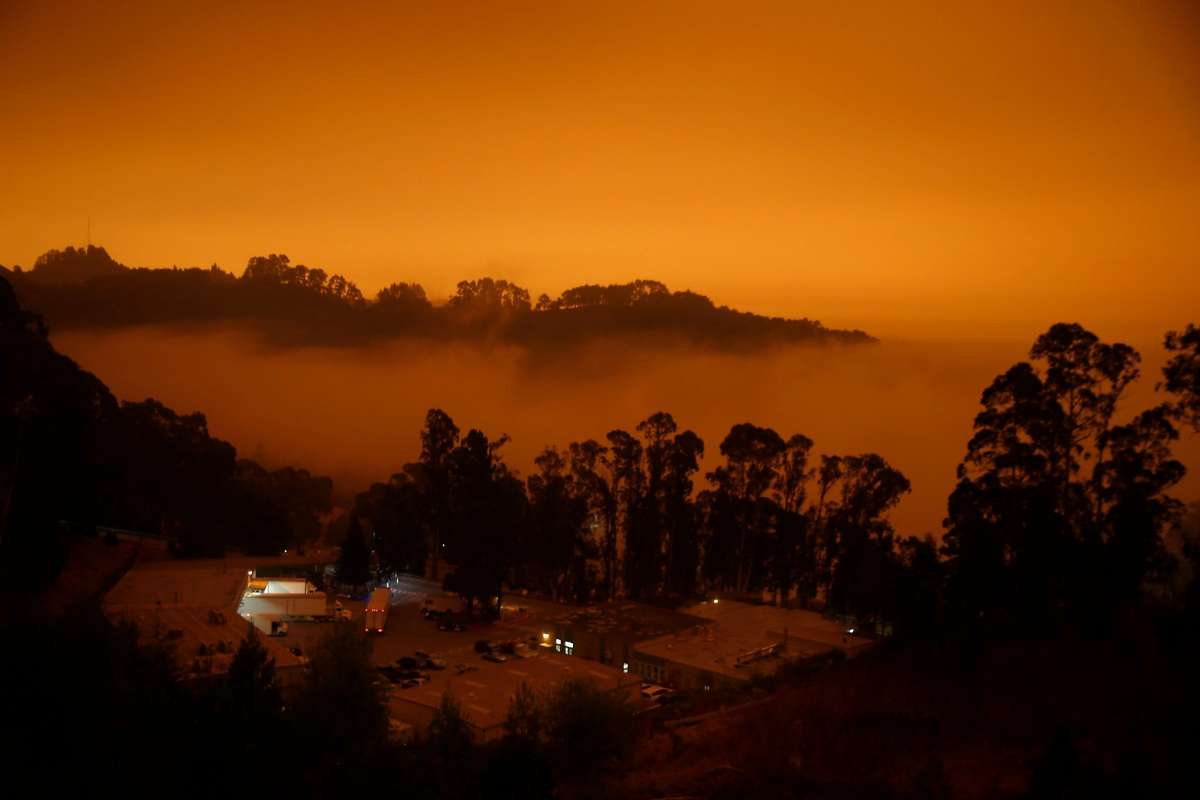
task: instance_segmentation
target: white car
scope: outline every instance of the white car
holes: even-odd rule
[[[641,693],[644,699],[652,702],[656,702],[666,695],[671,694],[671,690],[665,687],[651,684],[642,688]]]

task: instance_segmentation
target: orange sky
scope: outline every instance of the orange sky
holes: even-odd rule
[[[1106,336],[1150,336],[1195,317],[1200,299],[1200,57],[1200,18],[1186,3],[1018,2],[966,4],[647,3],[280,3],[249,11],[242,4],[0,2],[0,263],[29,265],[45,249],[83,242],[90,216],[94,239],[127,264],[220,264],[239,273],[248,256],[274,251],[348,275],[369,292],[392,279],[416,279],[441,296],[460,278],[492,273],[551,294],[579,282],[654,277],[751,310],[807,316],[896,336],[1033,336],[1055,318],[1079,319]]]

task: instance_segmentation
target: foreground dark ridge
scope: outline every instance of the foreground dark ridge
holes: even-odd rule
[[[724,350],[755,350],[796,343],[866,343],[876,341],[863,331],[830,329],[815,320],[769,317],[715,305],[708,297],[688,291],[673,291],[651,279],[607,286],[583,285],[567,289],[555,300],[544,294],[534,301],[527,290],[501,279],[484,278],[459,282],[456,294],[441,306],[430,302],[420,284],[393,283],[368,300],[351,281],[320,269],[291,264],[285,254],[251,258],[240,278],[215,266],[207,268],[130,268],[112,259],[102,247],[47,251],[29,271],[0,269],[13,286],[25,307],[37,310],[53,328],[108,328],[150,324],[249,323],[277,343],[345,345],[400,337],[445,340],[486,341],[541,349],[559,347],[596,339],[635,336]]]

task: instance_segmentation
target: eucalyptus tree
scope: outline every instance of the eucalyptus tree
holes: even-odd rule
[[[1171,457],[1170,444],[1177,436],[1171,416],[1179,417],[1179,406],[1160,405],[1117,425],[1115,417],[1127,388],[1138,376],[1139,353],[1125,344],[1107,344],[1078,324],[1059,323],[1037,338],[1029,354],[1034,362],[1018,362],[985,388],[966,455],[958,469],[959,481],[949,500],[943,551],[950,557],[950,597],[960,620],[1048,620],[1066,613],[1111,612],[1113,604],[1131,602],[1149,577],[1165,565],[1161,536],[1180,508],[1166,493],[1183,475],[1183,466]]]

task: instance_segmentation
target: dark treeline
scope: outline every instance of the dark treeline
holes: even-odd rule
[[[62,565],[64,535],[95,535],[98,528],[122,529],[165,538],[179,555],[217,555],[230,545],[252,553],[276,553],[291,542],[313,539],[331,505],[332,481],[292,467],[271,471],[238,456],[233,446],[210,435],[203,414],[179,414],[154,399],[119,403],[101,381],[52,349],[41,317],[21,309],[8,283],[0,278],[0,499],[0,561],[7,586],[42,585],[53,579]]]
[[[397,337],[500,342],[542,349],[558,347],[593,338],[653,335],[661,339],[729,350],[750,349],[800,342],[868,342],[872,339],[860,331],[831,330],[814,321],[767,317],[714,305],[707,297],[687,291],[672,292],[660,282],[643,280],[612,286],[585,285],[568,289],[556,300],[546,295],[533,299],[527,290],[503,280],[484,278],[459,282],[455,295],[442,305],[431,304],[420,284],[393,282],[368,300],[353,282],[322,269],[292,264],[285,254],[251,258],[240,278],[213,265],[207,268],[130,269],[112,259],[102,247],[53,249],[40,257],[30,271],[0,269],[13,284],[24,306],[36,309],[55,328],[114,327],[143,324],[234,322],[252,325],[277,344],[346,345]]]
[[[697,486],[704,442],[664,412],[653,414],[630,431],[613,429],[603,441],[572,442],[564,451],[549,446],[535,460],[535,472],[521,482],[504,463],[500,451],[507,438],[492,440],[476,429],[463,434],[446,412],[433,408],[426,417],[420,457],[385,483],[376,483],[356,499],[356,513],[369,525],[381,570],[422,571],[429,559],[434,576],[450,564],[447,585],[461,592],[469,605],[482,598],[497,602],[505,584],[529,587],[570,602],[623,598],[682,601],[713,590],[744,594],[769,589],[781,598],[805,605],[820,599],[829,607],[871,621],[893,616],[888,602],[898,569],[937,561],[932,540],[896,540],[886,514],[910,488],[907,479],[878,454],[815,457],[811,439],[798,434],[785,439],[773,430],[746,423],[735,425],[719,445],[723,463],[704,476],[705,488]]]
[[[1179,522],[1183,505],[1168,492],[1184,475],[1184,466],[1170,455],[1179,422],[1196,427],[1200,336],[1195,326],[1166,337],[1171,356],[1160,387],[1169,399],[1128,419],[1117,419],[1122,394],[1138,376],[1139,355],[1127,345],[1105,343],[1079,325],[1058,324],[1037,339],[1029,361],[1014,366],[985,389],[958,485],[949,500],[944,541],[897,535],[887,514],[911,488],[905,476],[878,454],[816,455],[812,439],[746,423],[735,424],[718,446],[722,462],[698,481],[705,442],[661,411],[629,430],[612,430],[604,438],[547,448],[535,459],[535,472],[521,482],[500,456],[505,441],[473,429],[464,435],[445,411],[428,412],[419,459],[357,497],[356,511],[369,527],[382,570],[423,570],[430,559],[435,577],[443,563],[454,566],[446,581],[472,604],[479,599],[497,603],[505,585],[526,586],[572,602],[604,599],[681,600],[712,592],[770,594],[777,602],[820,607],[855,619],[859,625],[919,634],[943,624],[982,628],[1103,620],[1170,586],[1178,565],[1164,539]]]

